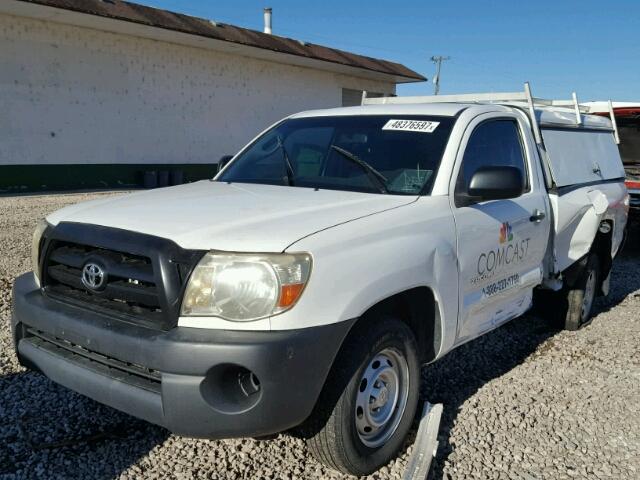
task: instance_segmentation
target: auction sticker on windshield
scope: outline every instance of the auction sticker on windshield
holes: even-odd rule
[[[429,133],[434,132],[440,122],[417,120],[412,120],[390,119],[382,128],[383,130],[402,131]]]

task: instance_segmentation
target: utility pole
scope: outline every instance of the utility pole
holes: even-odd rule
[[[436,65],[436,72],[435,76],[432,81],[434,85],[434,95],[438,95],[440,88],[440,78],[441,66],[443,61],[450,60],[451,56],[443,56],[437,55],[439,56],[432,56],[431,59]]]

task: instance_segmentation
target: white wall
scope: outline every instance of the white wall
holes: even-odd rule
[[[393,84],[270,62],[218,52],[20,17],[0,15],[0,165],[83,163],[214,163],[224,154],[233,154],[257,133],[283,116],[306,109],[340,106],[342,87],[389,93],[396,92]]]

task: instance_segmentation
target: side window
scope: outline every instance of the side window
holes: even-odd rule
[[[274,130],[258,140],[247,156],[247,161],[240,163],[233,162],[229,167],[230,171],[239,177],[247,180],[256,179],[265,179],[270,183],[277,184],[281,184],[286,174],[282,153],[278,139],[277,132]]]
[[[472,176],[480,167],[491,166],[511,166],[519,168],[522,172],[526,188],[529,189],[529,184],[524,152],[517,121],[501,119],[484,122],[477,127],[472,133],[467,144],[456,188],[457,191],[466,191]]]

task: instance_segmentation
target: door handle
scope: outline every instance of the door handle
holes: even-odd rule
[[[538,223],[542,221],[546,216],[545,212],[542,211],[538,209],[536,209],[532,214],[529,219],[531,222]]]

